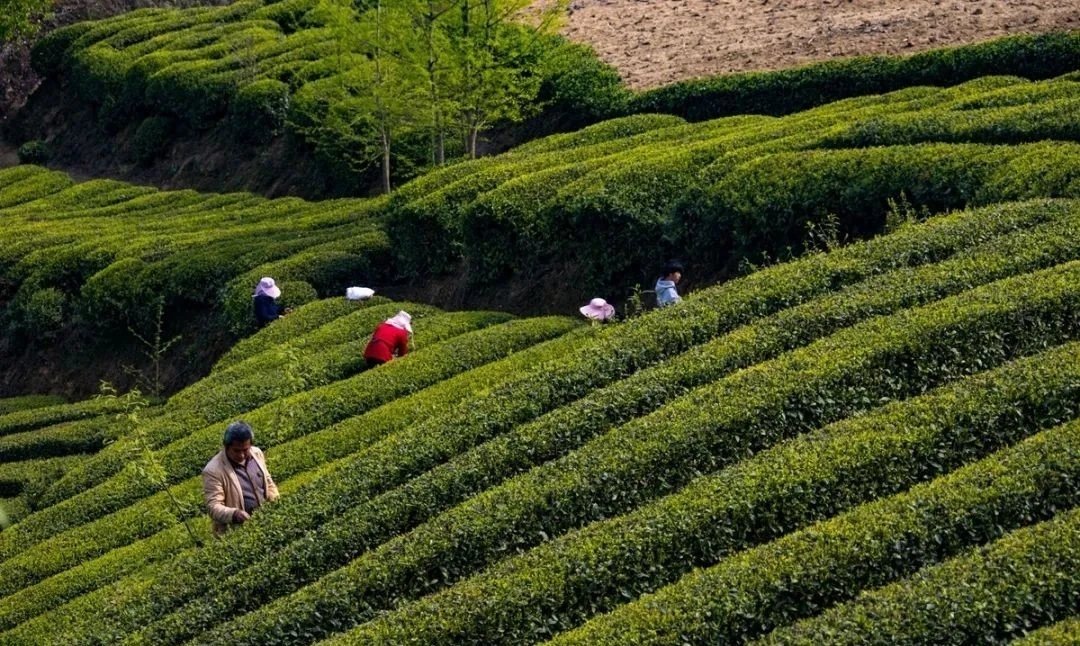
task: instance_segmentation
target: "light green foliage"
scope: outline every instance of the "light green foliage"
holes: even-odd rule
[[[1015,355],[996,339],[1019,339],[998,325],[1023,325],[1029,314],[1006,311],[1021,304],[1014,299],[1040,283],[1057,293],[1080,264],[1073,263],[989,285],[932,304],[858,324],[793,352],[695,390],[651,414],[636,419],[592,441],[571,454],[490,489],[411,532],[397,537],[316,584],[235,622],[254,643],[274,629],[287,633],[294,626],[318,635],[322,629],[311,616],[348,625],[386,608],[384,598],[418,597],[471,572],[510,549],[527,549],[550,537],[608,515],[621,512],[681,486],[700,473],[712,471],[782,439],[847,416],[879,402],[915,393],[941,381],[961,376]],[[1051,303],[1070,307],[1045,292],[1049,338],[1057,337],[1071,317]],[[346,638],[344,643],[373,643],[383,636],[383,623],[375,621]],[[395,643],[412,632],[407,622],[388,634],[387,643]],[[970,329],[989,324],[968,343],[957,343]],[[1032,349],[1045,346],[1038,332],[1030,339]],[[939,343],[949,344],[951,350],[942,354]],[[456,641],[451,631],[446,643]]]
[[[256,0],[212,8],[146,10],[57,30],[35,47],[34,62],[43,73],[63,71],[82,98],[94,105],[104,128],[120,128],[134,116],[149,112],[200,129],[226,117],[241,142],[260,144],[288,131],[303,136],[329,165],[359,186],[381,166],[386,191],[392,179],[412,177],[423,168],[475,150],[478,135],[496,125],[525,119],[538,98],[556,110],[588,112],[592,120],[613,113],[625,97],[616,73],[587,50],[551,36],[557,27],[558,1],[526,22],[517,19],[528,3],[521,0],[382,0],[354,3],[337,0],[266,2]],[[158,149],[139,145],[135,155],[139,161],[150,161]]]
[[[0,215],[5,221],[0,274],[15,280],[17,288],[6,308],[11,323],[30,336],[44,336],[68,324],[81,322],[107,330],[134,331],[148,339],[159,322],[158,304],[164,304],[165,340],[180,332],[170,324],[179,308],[198,303],[208,306],[227,305],[224,327],[243,332],[254,326],[250,293],[261,277],[269,274],[285,286],[289,303],[302,304],[318,294],[342,293],[351,281],[372,282],[388,274],[388,241],[370,215],[379,203],[353,199],[314,204],[293,198],[269,200],[245,194],[209,195],[187,191],[167,192],[100,180],[73,185],[65,175],[48,171],[26,172],[22,168],[0,170]]]
[[[709,643],[725,641],[1005,641],[1076,612],[1075,515],[1079,490],[1080,172],[1072,113],[1079,96],[1071,80],[1034,82],[1011,76],[852,98],[783,117],[743,116],[690,124],[669,115],[636,115],[433,172],[387,198],[325,202],[157,191],[104,180],[82,183],[31,166],[0,170],[0,264],[7,314],[21,315],[52,294],[63,294],[63,312],[152,331],[154,296],[222,309],[222,325],[246,329],[255,280],[270,274],[303,306],[236,346],[210,374],[153,409],[123,404],[108,414],[85,403],[14,411],[0,415],[0,494],[16,523],[0,533],[0,643],[424,643]],[[439,21],[441,33],[477,36],[471,45],[442,40],[382,59],[397,29],[432,35],[430,14],[453,3],[334,5],[290,0],[175,12],[144,11],[58,35],[39,55],[87,72],[81,82],[116,99],[105,112],[119,119],[139,96],[187,103],[192,114],[241,113],[237,97],[248,88],[247,119],[298,116],[329,93],[374,115],[383,101],[410,95],[430,108],[377,123],[342,120],[359,137],[397,133],[414,117],[429,136],[503,104],[505,95],[465,116],[447,97],[468,80],[426,65],[460,56],[485,83],[499,84],[497,66],[469,48],[483,42],[459,3]],[[402,271],[417,277],[463,268],[477,279],[555,275],[569,290],[652,284],[650,261],[690,248],[695,262],[720,275],[739,259],[800,257],[685,296],[683,303],[601,327],[562,317],[518,320],[496,312],[443,312],[415,303],[347,302],[343,288]],[[240,417],[252,423],[284,496],[222,539],[192,546],[209,534],[196,474],[219,446],[224,423]],[[788,80],[802,101],[816,84],[857,72],[887,84],[921,66],[918,78],[954,78],[1005,59],[1054,68],[1071,39],[1048,35],[882,63],[857,61],[758,78]],[[369,370],[360,355],[373,326],[402,307],[414,314],[414,352]],[[409,92],[389,92],[400,64],[414,66]],[[509,30],[487,45],[525,51]],[[76,443],[120,438],[88,457]],[[439,138],[423,136],[417,146],[436,152]]]
[[[64,398],[59,396],[51,395],[26,395],[17,397],[0,398],[0,416],[19,411],[45,407],[64,403]]]
[[[1012,642],[1020,646],[1043,646],[1075,644],[1080,640],[1080,617],[1073,616],[1057,623],[1032,632],[1027,635]]]
[[[884,231],[890,201],[905,196],[914,211],[925,212],[1038,196],[1075,196],[1080,188],[1072,114],[1080,97],[1080,84],[1060,80],[1033,83],[1012,77],[991,77],[944,89],[920,88],[845,100],[781,118],[744,117],[681,125],[674,117],[642,115],[601,123],[576,133],[536,141],[496,158],[440,170],[403,188],[388,205],[387,228],[403,272],[419,275],[457,270],[463,260],[474,282],[495,282],[551,264],[567,270],[566,281],[579,286],[582,294],[623,292],[632,285],[654,282],[657,258],[688,255],[705,271],[729,275],[742,263],[764,257],[785,259],[800,252]],[[968,106],[984,97],[990,107],[973,109]]]
[[[1019,635],[1022,630],[1069,616],[1075,609],[1080,558],[1080,509],[1070,509],[1066,508],[1050,520],[1014,531],[994,542],[937,565],[925,568],[909,579],[865,593],[854,601],[835,607],[814,618],[779,630],[761,640],[762,644],[820,643],[823,639],[835,644],[896,643],[900,641],[956,644],[997,642]],[[1044,454],[1044,462],[1054,465],[1076,460],[1076,447],[1061,447],[1062,454]],[[1017,480],[1016,488],[1023,487],[1023,475],[1006,472],[1007,487]],[[1071,439],[1075,442],[1076,426],[1071,426]]]
[[[14,0],[5,5],[4,11],[0,13],[0,43],[12,41],[21,37],[31,36],[37,31],[39,22],[46,12],[50,9],[52,4],[51,0]]]
[[[1075,343],[1067,351],[1050,353],[833,426],[777,446],[720,473],[697,479],[683,490],[614,520],[599,522],[511,559],[434,597],[404,607],[355,635],[354,643],[409,641],[475,643],[511,643],[541,639],[703,563],[727,556],[718,567],[693,573],[659,593],[628,604],[557,640],[562,643],[669,643],[680,640],[702,643],[746,639],[771,621],[782,621],[840,596],[856,582],[883,581],[918,568],[916,557],[931,558],[950,546],[926,544],[935,534],[954,541],[951,550],[1001,530],[997,523],[1019,523],[1031,515],[1050,515],[1054,505],[1077,494],[1066,484],[1078,463],[1044,460],[1055,451],[1069,449],[1078,440],[1077,425],[1053,431],[1015,451],[1008,451],[922,488],[862,507],[844,516],[779,539],[785,533],[875,497],[884,496],[989,452],[1039,427],[1075,416],[1076,373],[1067,367],[1080,349]],[[1025,479],[974,495],[974,486],[991,473],[1010,469],[1025,473]],[[1030,383],[1034,378],[1049,398],[1039,403],[1031,399]],[[773,537],[779,540],[745,554],[737,551]],[[947,530],[952,522],[972,527],[971,534]],[[797,608],[782,595],[795,593],[801,601]],[[974,441],[992,429],[992,444]],[[922,531],[922,543],[903,540]],[[873,542],[861,539],[874,526]],[[1020,414],[1004,417],[1002,412],[1014,409]],[[984,424],[999,418],[989,430]]]

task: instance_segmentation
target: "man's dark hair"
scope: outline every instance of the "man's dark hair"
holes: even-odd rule
[[[236,421],[229,424],[224,434],[223,443],[226,447],[234,443],[240,443],[253,440],[253,430],[245,421]]]
[[[666,263],[663,268],[662,276],[668,276],[675,272],[684,273],[684,267],[682,263],[676,260],[671,260]]]

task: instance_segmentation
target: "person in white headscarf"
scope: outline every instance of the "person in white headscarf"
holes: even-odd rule
[[[391,361],[395,356],[402,357],[408,353],[409,338],[412,333],[411,317],[406,311],[399,311],[396,315],[380,324],[375,330],[364,352],[364,357],[368,367],[375,367]]]

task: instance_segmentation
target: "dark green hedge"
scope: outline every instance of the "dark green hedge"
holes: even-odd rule
[[[782,115],[852,96],[881,93],[917,85],[951,85],[982,76],[1008,74],[1034,79],[1050,78],[1076,70],[1080,62],[1080,32],[1014,36],[977,44],[930,51],[906,57],[872,56],[831,61],[777,72],[756,72],[682,82],[642,93],[630,100],[629,112],[656,112],[674,114],[696,121],[736,114],[754,113]]]

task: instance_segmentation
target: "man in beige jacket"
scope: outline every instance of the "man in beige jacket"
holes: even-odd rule
[[[267,501],[279,498],[278,490],[269,473],[262,451],[252,445],[253,432],[250,426],[243,421],[230,423],[225,432],[222,450],[209,461],[203,470],[203,492],[208,512],[212,519],[214,535],[221,536],[233,526],[246,522],[254,511]]]

